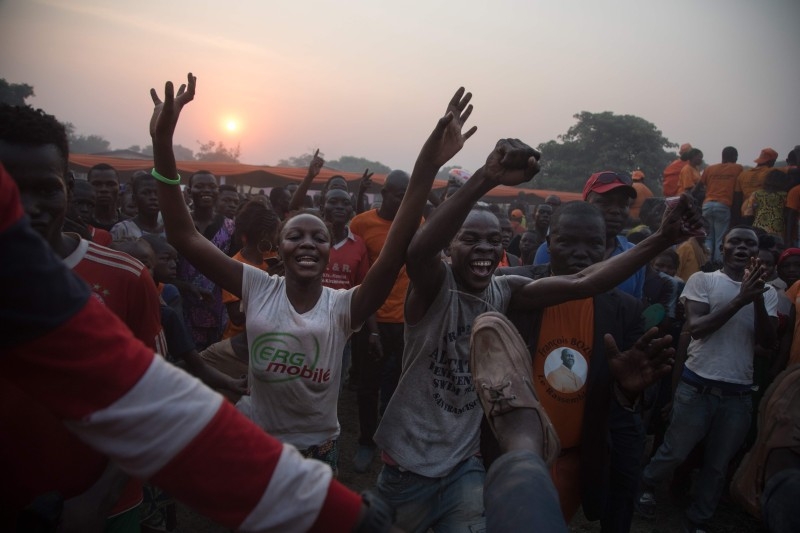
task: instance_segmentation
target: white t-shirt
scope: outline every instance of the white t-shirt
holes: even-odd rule
[[[688,348],[686,367],[701,377],[712,380],[740,384],[751,384],[753,380],[753,361],[755,341],[754,307],[752,303],[742,308],[718,330],[701,339],[692,339]],[[741,283],[733,280],[721,271],[716,271],[711,273],[697,272],[688,279],[680,299],[685,305],[687,300],[710,304],[710,313],[728,304],[740,291]],[[770,286],[764,297],[765,307],[769,316],[777,317],[777,292]]]
[[[311,310],[301,314],[295,311],[286,294],[284,278],[270,275],[245,263],[243,272],[242,305],[246,315],[246,327],[250,351],[249,380],[251,396],[242,398],[237,407],[256,424],[280,440],[302,449],[321,444],[339,435],[337,404],[340,385],[343,348],[353,331],[350,321],[350,304],[354,289],[346,290],[334,290],[324,287],[317,303]]]

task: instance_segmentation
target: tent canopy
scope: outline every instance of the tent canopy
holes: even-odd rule
[[[300,183],[306,174],[306,168],[260,166],[237,163],[219,163],[192,161],[178,161],[177,166],[183,184],[187,184],[190,175],[201,170],[206,170],[217,176],[224,176],[226,184],[256,188],[268,188]],[[75,172],[86,174],[90,168],[99,163],[105,163],[114,167],[123,179],[130,179],[135,172],[140,170],[149,171],[154,167],[151,159],[132,159],[118,158],[99,155],[70,154],[68,167]],[[498,186],[489,193],[485,198],[498,202],[509,202],[523,192],[526,197],[532,195],[542,201],[551,194],[558,196],[565,202],[582,199],[580,193]],[[329,178],[335,175],[342,175],[348,183],[356,184],[362,177],[362,173],[343,172],[333,169],[323,167],[319,174],[313,181],[312,189],[320,189]],[[383,185],[386,174],[376,174],[371,177],[374,184]],[[447,186],[447,180],[435,180],[433,189],[438,190]]]

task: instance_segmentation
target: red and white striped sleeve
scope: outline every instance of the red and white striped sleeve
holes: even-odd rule
[[[4,338],[0,359],[0,372],[61,419],[83,441],[115,461],[128,475],[150,480],[201,513],[223,525],[245,531],[351,531],[357,523],[363,499],[333,479],[329,467],[321,462],[303,459],[295,449],[272,438],[236,411],[234,407],[194,378],[157,357],[129,331],[119,319],[95,299],[79,295],[86,286],[74,283],[73,276],[20,215],[16,187],[0,166],[0,204],[8,204],[0,216],[0,248],[5,256],[32,263],[32,268],[0,267],[0,291],[33,283],[71,286],[68,297],[54,301],[45,290],[31,290],[29,296],[46,299],[42,303],[3,298],[0,304],[0,317],[14,317],[4,324],[27,324],[26,332],[12,334],[0,320],[0,337]],[[55,318],[36,319],[31,310],[53,309]],[[31,274],[47,270],[47,280]],[[8,194],[16,195],[16,202],[8,202]]]

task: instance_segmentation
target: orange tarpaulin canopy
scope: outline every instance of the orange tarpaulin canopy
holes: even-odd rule
[[[260,188],[268,188],[301,182],[306,173],[306,168],[260,166],[237,163],[217,163],[193,161],[177,161],[177,168],[182,177],[182,183],[187,184],[189,175],[200,170],[207,170],[218,176],[225,176],[225,183]],[[151,159],[131,159],[110,157],[101,155],[70,154],[68,167],[75,172],[85,174],[93,166],[100,163],[106,163],[116,168],[122,179],[126,181],[137,171],[142,170],[149,171],[154,167]],[[520,192],[538,197],[542,200],[552,194],[559,196],[563,202],[582,199],[579,193],[498,186],[485,197],[491,200],[501,202],[507,202],[516,197]],[[312,188],[319,189],[333,175],[342,175],[349,183],[357,183],[362,177],[362,173],[343,172],[328,168],[323,168],[313,182]],[[376,174],[371,178],[375,184],[383,185],[386,174]],[[433,189],[441,189],[447,185],[446,180],[435,180]],[[377,192],[377,188],[373,187],[373,192]]]

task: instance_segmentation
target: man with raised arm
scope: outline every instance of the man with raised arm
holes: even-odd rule
[[[469,337],[473,320],[484,311],[539,308],[578,298],[585,298],[610,289],[673,243],[698,223],[699,215],[690,209],[686,198],[666,219],[663,228],[629,252],[576,274],[534,281],[516,276],[492,277],[502,254],[502,236],[498,220],[491,212],[471,210],[475,202],[497,185],[516,185],[531,179],[538,170],[538,152],[516,139],[501,139],[489,155],[486,164],[432,214],[413,239],[408,249],[407,270],[411,281],[405,307],[406,338],[401,379],[375,435],[375,442],[383,449],[384,466],[376,484],[379,493],[397,508],[399,526],[410,531],[424,531],[429,528],[480,529],[484,526],[482,491],[485,470],[478,456],[481,413],[469,366]],[[548,463],[558,454],[557,436],[546,431],[545,447]],[[638,362],[644,367],[662,367],[661,352]],[[441,260],[441,250],[449,245],[450,265]],[[639,390],[624,391],[634,397]]]

